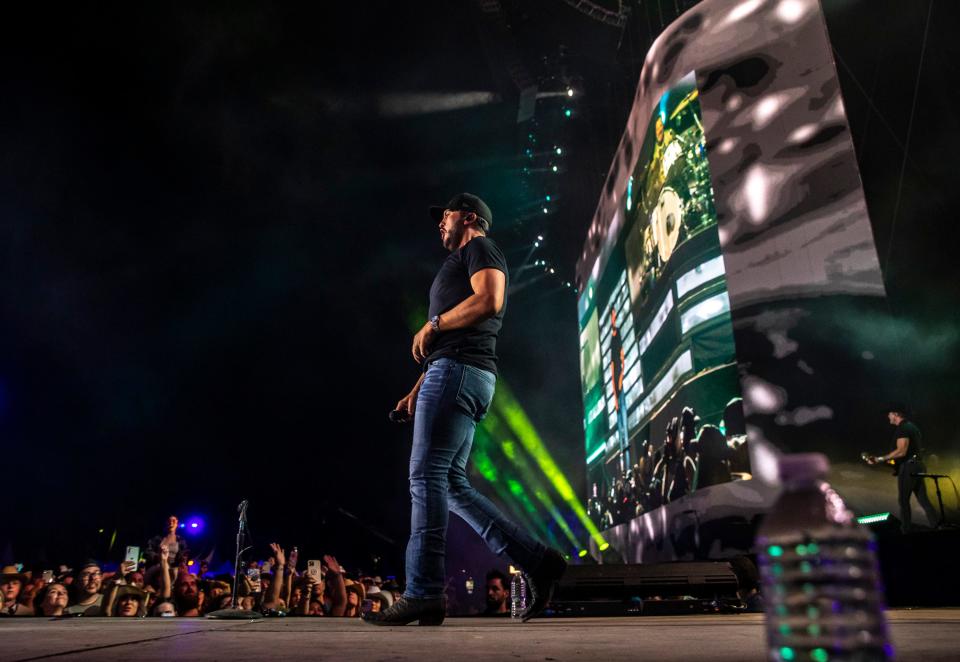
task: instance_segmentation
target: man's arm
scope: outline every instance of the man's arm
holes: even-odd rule
[[[475,292],[449,311],[440,315],[439,325],[440,331],[453,330],[473,326],[495,315],[502,309],[505,296],[506,277],[503,271],[495,268],[486,268],[478,271],[470,278],[471,288]]]
[[[897,448],[890,453],[877,458],[879,461],[884,462],[895,459],[906,457],[909,444],[909,438],[905,437],[901,437],[896,440]]]
[[[474,293],[462,301],[453,308],[439,316],[439,332],[448,331],[475,326],[481,322],[494,316],[502,309],[505,298],[506,276],[503,271],[492,267],[479,270],[471,276],[470,281]],[[414,336],[412,352],[415,360],[419,363],[423,361],[430,345],[437,333],[429,322]]]

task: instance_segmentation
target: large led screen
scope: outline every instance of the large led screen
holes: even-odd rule
[[[587,282],[579,301],[580,349],[590,515],[601,529],[620,524],[698,490],[749,475],[730,311],[696,77],[692,72],[663,94],[649,119],[640,153],[614,221],[615,239],[604,268]]]
[[[857,515],[897,510],[896,482],[860,461],[860,451],[893,448],[883,403],[901,399],[907,386],[893,370],[903,349],[884,330],[897,327],[886,306],[884,286],[826,27],[817,0],[703,0],[663,31],[647,54],[633,105],[577,263],[589,508],[610,546],[626,563],[726,557],[750,551],[758,524],[778,494],[777,457],[781,454],[814,451],[825,454],[832,465],[828,479]]]

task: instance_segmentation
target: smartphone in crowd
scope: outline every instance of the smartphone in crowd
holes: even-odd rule
[[[130,568],[128,572],[136,570],[139,566],[140,548],[139,546],[127,546],[124,561]]]
[[[53,577],[54,575],[53,570],[44,570],[42,574],[42,579],[45,584],[49,584],[53,582]]]
[[[320,560],[308,560],[307,565],[307,575],[313,577],[318,582],[322,580],[322,565]]]
[[[247,568],[247,576],[250,581],[252,585],[252,592],[257,593],[261,592],[260,569],[258,568]]]

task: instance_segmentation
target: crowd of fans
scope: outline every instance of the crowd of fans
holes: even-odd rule
[[[723,416],[723,428],[703,423],[693,408],[684,407],[679,417],[674,417],[667,423],[661,443],[646,440],[640,441],[634,454],[637,461],[614,476],[605,476],[601,486],[593,482],[587,512],[597,527],[603,529],[622,524],[700,489],[750,476],[746,431],[741,398],[735,398],[726,406]]]
[[[124,561],[114,571],[107,571],[101,563],[91,559],[70,568],[61,565],[56,571],[46,570],[37,576],[14,565],[4,565],[0,579],[0,616],[68,617],[73,616],[125,617],[201,617],[223,609],[242,609],[270,616],[359,617],[366,611],[377,612],[392,605],[402,594],[402,587],[390,577],[385,581],[378,576],[348,577],[336,558],[324,554],[321,563],[300,569],[297,548],[293,547],[289,554],[276,543],[270,545],[272,556],[266,562],[249,561],[236,578],[231,573],[213,574],[205,561],[190,561],[188,545],[178,533],[178,519],[171,515],[166,534],[151,539],[140,563]],[[491,570],[486,580],[486,609],[482,615],[505,615],[509,613],[509,580],[500,570]]]

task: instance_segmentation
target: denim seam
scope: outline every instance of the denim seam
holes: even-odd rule
[[[456,393],[454,400],[455,404],[462,404],[461,400],[461,396],[466,376],[466,370],[469,366],[461,364],[462,368],[460,378]]]

